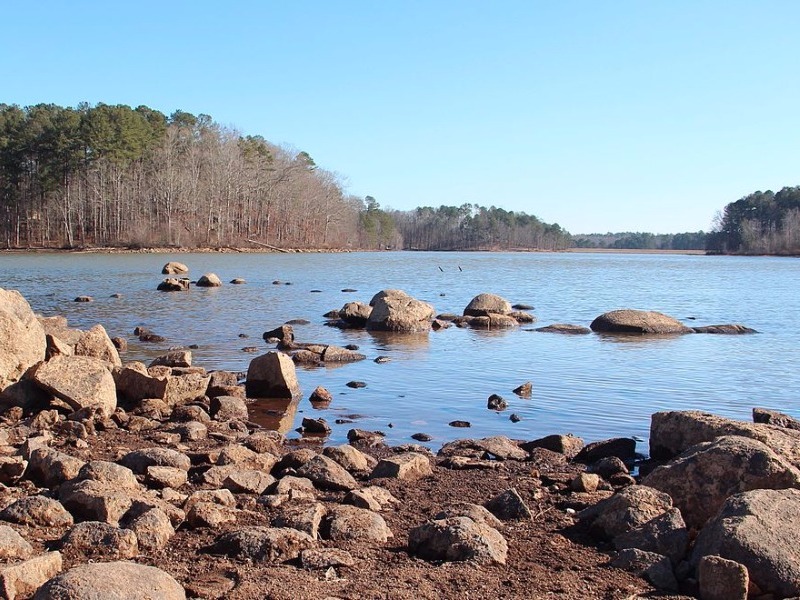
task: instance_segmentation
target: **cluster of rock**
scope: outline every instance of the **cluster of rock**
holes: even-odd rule
[[[190,289],[192,282],[188,277],[167,277],[157,287],[157,291],[174,292],[187,291]],[[189,273],[189,267],[183,263],[172,261],[164,265],[162,270],[162,274],[169,275],[185,275]],[[222,286],[222,282],[218,275],[214,273],[205,273],[194,284],[198,287],[218,287]],[[242,278],[235,278],[230,281],[231,284],[244,284],[247,282]]]
[[[800,596],[800,553],[797,548],[795,531],[800,522],[800,423],[785,414],[756,408],[754,424],[693,411],[655,413],[651,421],[650,454],[658,466],[648,469],[640,482],[585,510],[580,516],[597,536],[611,541],[619,552],[611,564],[639,572],[664,591],[698,591],[701,598],[732,600],[764,595],[775,599]]]

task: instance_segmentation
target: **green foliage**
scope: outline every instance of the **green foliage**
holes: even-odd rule
[[[758,191],[726,205],[714,231],[708,242],[708,250],[715,252],[755,254],[800,254],[800,186],[797,187],[785,187],[776,193],[769,190],[765,192]]]

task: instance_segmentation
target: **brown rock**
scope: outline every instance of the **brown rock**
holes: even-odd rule
[[[19,292],[12,290],[5,290],[0,288],[0,391],[19,379],[27,369],[45,358],[46,344],[45,330],[35,316],[28,303]]]
[[[388,331],[412,333],[417,332],[426,332],[430,330],[435,311],[431,305],[413,298],[399,290],[387,290],[373,297],[373,307],[366,325],[368,330],[379,331]]]
[[[297,470],[299,476],[308,478],[318,487],[322,489],[338,490],[349,491],[359,486],[351,474],[340,465],[328,457],[316,455]]]
[[[199,287],[218,287],[222,285],[220,278],[214,273],[206,273],[200,277],[197,281],[196,285]]]
[[[62,504],[56,500],[38,495],[22,498],[12,503],[0,512],[0,519],[10,522],[35,527],[63,527],[72,525],[73,519]]]
[[[492,314],[503,315],[508,315],[512,310],[511,304],[506,300],[498,295],[486,293],[482,293],[472,299],[464,310],[462,315],[479,317],[482,316],[488,316]]]
[[[61,540],[62,549],[70,549],[89,557],[97,557],[121,559],[136,557],[139,553],[137,537],[133,531],[119,528],[109,524],[101,522],[86,521],[75,525]]]
[[[625,309],[608,312],[598,317],[589,325],[594,332],[632,334],[680,334],[693,333],[693,330],[673,318],[658,312]]]
[[[669,495],[652,488],[640,485],[633,485],[594,505],[579,513],[579,519],[591,522],[591,532],[596,536],[611,539],[635,528],[666,512],[672,508],[672,501]]]
[[[9,526],[5,525],[0,525],[0,561],[23,560],[30,558],[33,554],[33,548],[22,536]]]
[[[292,528],[280,528],[251,527],[229,532],[219,536],[211,548],[212,552],[237,558],[274,563],[283,562],[297,558],[303,550],[314,547],[315,541],[308,534]]]
[[[306,503],[294,503],[284,507],[276,517],[272,521],[273,527],[286,527],[295,529],[307,533],[311,538],[316,539],[319,537],[319,529],[322,519],[325,515],[326,511],[323,504],[316,502],[310,502]]]
[[[161,273],[170,275],[175,274],[186,274],[189,272],[189,268],[185,264],[178,262],[174,261],[170,261],[164,265]]]
[[[115,366],[121,366],[122,363],[118,353],[117,349],[102,325],[97,324],[83,334],[75,345],[74,352],[75,356],[88,356],[111,364]]]
[[[247,372],[246,389],[248,397],[268,397],[291,398],[299,394],[300,390],[296,375],[294,364],[291,359],[285,354],[277,352],[268,352],[267,354],[257,357],[251,361]]]
[[[192,351],[187,349],[188,350],[178,350],[169,352],[161,355],[152,360],[149,367],[157,366],[180,367],[192,367]]]
[[[380,460],[370,475],[370,479],[381,478],[392,478],[406,480],[410,480],[428,476],[433,473],[428,457],[425,454],[411,452],[392,456]]]
[[[325,535],[330,539],[335,541],[350,540],[359,540],[384,543],[393,535],[382,517],[378,514],[369,510],[347,505],[338,505],[331,509],[326,522]]]
[[[448,519],[431,521],[410,530],[408,545],[410,553],[427,560],[440,561],[473,561],[477,563],[492,563],[505,564],[508,550],[507,542],[497,530],[483,523],[478,523],[467,517],[454,517]]]
[[[29,372],[33,381],[42,388],[64,401],[75,410],[88,406],[99,405],[110,413],[116,408],[117,402],[114,379],[103,363],[96,359],[83,356],[54,356],[51,360],[41,363]]]
[[[50,552],[27,560],[23,562],[0,568],[0,594],[7,600],[30,598],[46,581],[60,572],[62,568],[62,558],[60,552]]]
[[[141,600],[145,598],[163,600],[186,600],[184,588],[167,573],[157,568],[128,562],[100,562],[79,565],[49,580],[36,593],[34,600],[94,600],[102,598],[109,600]]]
[[[149,552],[158,551],[164,549],[174,535],[175,531],[169,517],[161,510],[157,508],[151,508],[125,524],[126,528],[135,533],[139,548]]]
[[[528,520],[532,518],[532,514],[529,508],[515,488],[510,488],[487,502],[485,507],[494,515],[502,521],[513,520]]]

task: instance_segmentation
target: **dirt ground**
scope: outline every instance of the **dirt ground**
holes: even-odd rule
[[[249,525],[269,525],[274,510],[256,502],[256,496],[237,494],[238,520],[217,529],[180,527],[165,550],[156,554],[140,553],[135,562],[156,566],[168,572],[186,587],[189,597],[240,599],[494,599],[534,599],[543,598],[588,599],[670,598],[656,593],[646,581],[629,573],[608,566],[612,549],[593,540],[572,514],[604,497],[610,492],[589,494],[570,492],[568,482],[580,468],[569,464],[558,454],[543,452],[537,461],[503,461],[497,469],[473,470],[452,470],[436,465],[432,476],[412,481],[385,479],[376,481],[401,501],[395,508],[382,513],[394,536],[386,544],[320,541],[322,547],[337,547],[349,551],[355,560],[354,566],[312,571],[291,563],[272,565],[232,559],[208,553],[207,548],[221,532]],[[409,555],[407,548],[408,533],[454,501],[482,504],[510,487],[516,489],[534,514],[531,520],[504,522],[501,532],[510,546],[506,565],[479,565],[455,562],[434,564]],[[82,459],[116,460],[128,450],[154,446],[155,435],[116,430],[90,435],[86,449],[55,440],[53,446]],[[55,528],[34,530],[19,526],[21,533],[41,550],[58,548],[58,540],[66,531]],[[23,480],[21,487],[1,489],[0,508],[16,497],[36,492],[31,483]],[[317,491],[318,500],[329,506],[341,501],[345,493]],[[87,557],[65,553],[65,568],[87,561]],[[207,449],[223,443],[211,439],[192,443],[192,450]],[[392,452],[386,447],[360,449],[377,457]],[[190,481],[183,494],[204,487]]]

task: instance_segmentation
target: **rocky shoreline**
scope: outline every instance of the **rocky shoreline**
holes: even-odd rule
[[[655,413],[652,418],[649,461],[638,463],[634,440],[620,438],[587,444],[573,436],[556,434],[532,441],[499,437],[456,440],[433,452],[420,445],[386,446],[380,433],[351,429],[346,445],[325,447],[322,438],[287,439],[249,421],[247,392],[297,395],[293,361],[280,351],[254,358],[244,384],[236,373],[210,372],[192,364],[190,352],[171,352],[147,364],[122,362],[118,350],[100,324],[85,332],[69,328],[64,318],[38,318],[18,292],[0,291],[0,597],[24,599],[153,598],[630,598],[776,599],[800,596],[800,561],[794,546],[794,531],[800,517],[800,423],[782,413],[756,408],[753,424],[692,411]],[[407,295],[385,291],[373,297],[376,328],[433,321],[433,315]],[[656,313],[605,316],[601,326],[652,316],[656,335],[669,323]],[[269,337],[291,352],[309,351],[278,335]],[[400,319],[393,309],[411,306],[412,320]],[[492,311],[469,319],[498,319]]]

